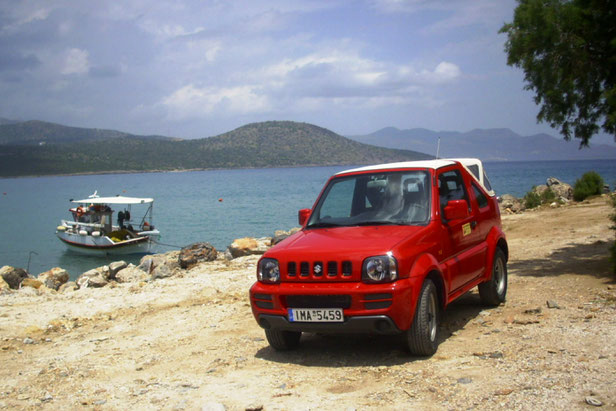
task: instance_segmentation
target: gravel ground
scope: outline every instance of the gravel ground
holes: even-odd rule
[[[289,354],[272,351],[252,316],[248,300],[248,289],[254,280],[257,256],[202,264],[179,276],[145,283],[81,290],[60,294],[41,294],[29,287],[0,297],[0,409],[213,409],[243,410],[248,409],[492,409],[616,409],[616,287],[609,269],[608,246],[613,237],[607,217],[611,210],[604,197],[590,202],[502,217],[510,248],[508,300],[504,305],[493,309],[482,308],[477,292],[469,293],[447,308],[441,328],[442,342],[433,358],[414,358],[404,351],[400,337],[303,335],[300,349]]]

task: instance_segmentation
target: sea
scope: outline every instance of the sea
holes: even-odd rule
[[[222,253],[235,238],[272,236],[275,230],[287,230],[298,225],[297,213],[300,208],[311,208],[329,176],[352,167],[346,166],[251,169],[61,176],[52,176],[0,179],[0,266],[9,265],[27,269],[33,276],[57,266],[66,269],[73,280],[87,270],[122,259],[137,264],[142,255],[100,257],[86,256],[69,251],[56,237],[55,231],[61,220],[71,218],[68,209],[74,205],[69,200],[86,198],[96,191],[100,197],[117,195],[154,198],[154,224],[162,233],[156,252],[172,251],[195,242],[209,242]],[[510,194],[520,198],[535,185],[545,184],[547,177],[554,177],[572,185],[587,171],[597,171],[613,191],[616,186],[616,160],[584,160],[580,161],[513,162],[486,162],[484,166],[497,195]]]

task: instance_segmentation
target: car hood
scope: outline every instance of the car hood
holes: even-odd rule
[[[268,251],[267,256],[279,258],[289,256],[296,258],[298,254],[305,257],[316,256],[338,255],[342,253],[349,257],[356,256],[381,255],[393,250],[400,242],[412,241],[427,228],[423,226],[356,226],[354,227],[344,227],[309,229],[305,229],[288,238]]]

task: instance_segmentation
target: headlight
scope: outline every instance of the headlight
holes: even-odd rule
[[[397,262],[393,255],[387,254],[389,255],[370,257],[364,260],[362,271],[362,281],[372,283],[389,282],[394,281],[398,278],[397,273]]]
[[[258,280],[263,282],[270,283],[278,283],[280,280],[280,273],[278,261],[274,259],[267,258],[263,258],[259,263],[258,272]]]

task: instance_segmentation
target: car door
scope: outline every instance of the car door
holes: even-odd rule
[[[448,238],[443,239],[446,251],[445,262],[448,272],[450,293],[456,291],[483,273],[485,253],[481,244],[482,240],[480,235],[477,231],[477,207],[471,206],[471,198],[469,194],[470,189],[469,182],[470,177],[463,174],[460,167],[441,171],[438,175],[439,198],[441,209],[442,223]],[[445,220],[444,209],[451,200],[462,200],[467,204],[468,214],[465,218],[449,221]]]

